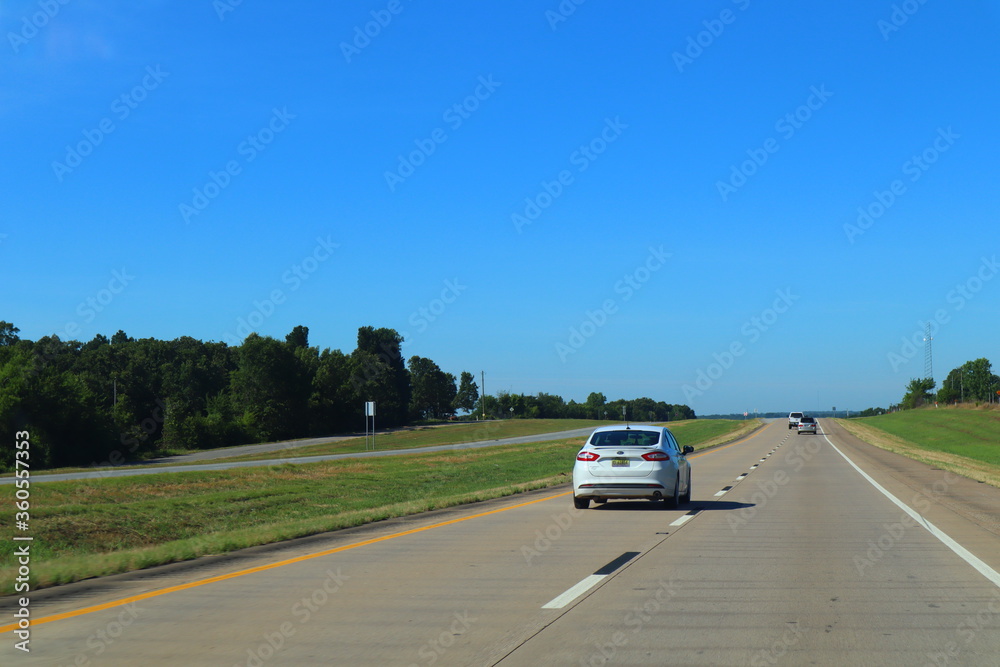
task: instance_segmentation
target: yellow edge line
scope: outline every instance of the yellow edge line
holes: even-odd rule
[[[230,579],[260,572],[381,542],[511,510],[520,508],[571,494],[572,490],[504,508],[489,511],[388,535],[260,566],[161,589],[110,602],[32,620],[32,625],[38,625],[101,611],[160,596]],[[738,444],[755,434],[751,434],[741,440],[695,454],[691,458],[718,451]],[[5,633],[17,629],[17,623],[0,626],[0,633]]]
[[[32,620],[32,625],[36,625],[61,620],[108,609],[159,596],[276,568],[372,544],[502,512],[527,506],[555,498],[571,494],[570,491],[504,508],[488,511],[427,526],[404,531],[286,560],[165,588],[98,605]],[[0,626],[0,634],[16,629],[18,624]]]

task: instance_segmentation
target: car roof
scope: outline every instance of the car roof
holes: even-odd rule
[[[632,424],[624,425],[619,426],[615,425],[598,427],[594,429],[593,433],[599,432],[631,430],[648,431],[656,431],[669,430],[665,427],[646,424]]]

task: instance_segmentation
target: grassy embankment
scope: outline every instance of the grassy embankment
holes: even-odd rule
[[[911,410],[859,419],[836,421],[857,437],[881,448],[996,486],[1000,487],[1000,410],[965,406]]]
[[[31,488],[32,579],[34,588],[175,562],[416,513],[568,483],[574,456],[584,438],[568,440],[412,455],[236,469],[228,471],[169,473],[131,477],[35,484]],[[679,441],[700,448],[737,436],[748,429],[743,422],[695,420],[670,424]],[[12,541],[0,541],[0,593],[11,593],[15,573]],[[11,525],[13,486],[3,486],[0,524]]]
[[[533,420],[510,420],[445,424],[413,427],[387,433],[378,433],[375,442],[377,450],[404,449],[467,442],[475,442],[563,431],[616,423],[605,421],[558,419],[537,419]],[[233,461],[247,461],[363,452],[367,447],[364,436],[355,438],[338,439],[306,446],[299,445],[295,440],[274,444],[281,445],[271,451],[253,455],[221,456],[217,459],[156,464],[152,463],[114,466],[118,470],[154,468],[160,466],[195,465],[218,460]],[[91,471],[95,468],[57,468],[59,469],[36,470],[36,474],[54,474]],[[157,456],[170,456],[212,451],[223,454],[231,447],[218,450],[173,450],[162,452]],[[0,476],[13,477],[13,471]]]

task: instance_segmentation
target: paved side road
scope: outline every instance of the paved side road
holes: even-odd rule
[[[32,483],[123,477],[171,472],[214,471],[245,467],[255,467],[288,464],[300,464],[354,458],[363,458],[434,452],[549,441],[577,437],[585,437],[593,431],[592,427],[565,431],[510,438],[397,450],[374,451],[304,457],[284,458],[251,461],[227,462],[125,469],[107,468],[91,471],[44,475],[36,474],[31,477]],[[0,484],[14,484],[15,478],[0,478]],[[304,446],[310,441],[295,441],[295,447]],[[317,439],[318,442],[329,442],[331,439]],[[281,448],[288,448],[287,442]]]

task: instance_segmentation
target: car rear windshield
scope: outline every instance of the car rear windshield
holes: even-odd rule
[[[597,447],[651,447],[657,445],[660,439],[660,433],[655,431],[620,430],[622,431],[611,431],[595,433],[591,438],[590,445]]]
[[[804,417],[799,421],[806,423],[812,423],[814,422],[814,418],[810,417]]]

